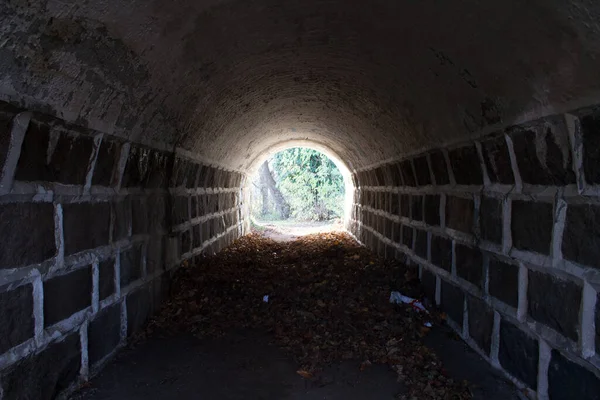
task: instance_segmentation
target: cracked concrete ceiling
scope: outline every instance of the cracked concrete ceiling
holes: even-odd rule
[[[97,129],[143,141],[155,141],[177,145],[232,168],[247,169],[258,154],[292,139],[312,142],[337,154],[352,168],[360,168],[384,160],[479,134],[484,130],[593,98],[600,88],[600,3],[592,0],[415,1],[401,0],[235,0],[100,0],[74,1],[4,0],[0,5],[0,98],[23,103]]]

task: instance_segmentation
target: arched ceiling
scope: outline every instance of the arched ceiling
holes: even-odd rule
[[[288,140],[308,140],[328,147],[354,169],[386,159],[478,134],[484,128],[596,95],[600,88],[600,3],[593,0],[513,0],[493,1],[375,0],[367,1],[345,0],[98,0],[76,1],[54,0],[4,0],[0,6],[0,96],[43,106],[60,116],[138,140],[152,140],[175,144],[233,168],[246,170],[259,153]]]

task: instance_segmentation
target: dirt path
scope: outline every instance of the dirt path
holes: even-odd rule
[[[419,313],[409,306],[389,304],[390,291],[396,290],[413,297],[420,297],[420,291],[415,269],[398,263],[379,259],[344,233],[324,233],[282,243],[255,234],[244,237],[222,252],[198,265],[180,268],[174,282],[172,299],[149,325],[147,338],[139,338],[139,346],[123,353],[78,399],[232,399],[448,399],[457,400],[473,398],[504,399],[516,398],[512,389],[492,372],[485,362],[468,350],[462,342],[451,338],[440,315]],[[427,322],[433,322],[433,333],[423,325]],[[444,367],[444,360],[452,366],[451,370]]]

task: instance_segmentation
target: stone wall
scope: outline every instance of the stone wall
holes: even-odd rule
[[[52,117],[30,112],[0,101],[0,329],[0,398],[4,400],[21,399],[50,399],[59,393],[70,390],[96,372],[141,327],[169,292],[170,275],[181,262],[205,251],[217,251],[243,233],[243,222],[240,214],[242,174],[198,162],[191,154],[154,144],[139,144],[70,124]]]
[[[418,265],[425,295],[447,314],[449,323],[480,354],[533,396],[537,393],[540,399],[593,399],[600,393],[599,369],[600,364],[600,236],[600,108],[590,108],[510,127],[470,142],[428,152],[355,172],[358,184],[350,229],[364,244],[387,257],[399,257]]]

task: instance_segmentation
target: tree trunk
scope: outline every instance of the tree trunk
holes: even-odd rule
[[[275,204],[277,211],[282,219],[287,219],[290,215],[290,209],[289,205],[282,194],[276,186],[276,183],[268,167],[268,163],[265,161],[261,166],[259,171],[261,179],[261,182],[264,182],[268,188],[271,194]]]
[[[266,177],[264,175],[261,169],[260,178],[260,182],[261,204],[261,216],[264,216],[263,217],[268,214],[269,207],[268,198],[268,185],[266,181]]]

